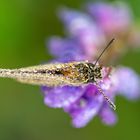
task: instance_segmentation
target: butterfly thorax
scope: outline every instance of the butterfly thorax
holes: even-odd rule
[[[79,80],[83,78],[84,78],[84,83],[95,83],[102,78],[101,71],[102,67],[98,65],[96,67],[94,64],[90,63],[81,63],[75,66],[77,67],[79,72],[79,77],[78,75]]]

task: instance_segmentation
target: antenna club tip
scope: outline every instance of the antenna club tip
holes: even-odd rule
[[[112,38],[110,42],[113,42],[115,39],[116,38]]]
[[[116,105],[112,102],[110,102],[110,107],[114,110],[116,110]]]

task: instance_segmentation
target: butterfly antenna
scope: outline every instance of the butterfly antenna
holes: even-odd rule
[[[108,49],[115,39],[114,37],[107,45],[101,53],[95,62],[94,66],[96,66],[97,63],[105,51]]]
[[[110,99],[106,94],[105,96],[105,94],[101,88],[97,83],[96,85],[99,91],[103,96],[105,100],[109,103],[110,107],[114,109],[112,110],[116,110],[116,106]]]

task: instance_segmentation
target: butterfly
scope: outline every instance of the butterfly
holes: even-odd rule
[[[113,109],[116,109],[116,107],[112,101],[106,96],[98,84],[98,83],[102,78],[102,66],[99,65],[98,62],[102,55],[105,51],[110,45],[115,40],[113,39],[112,39],[105,48],[95,62],[96,63],[91,63],[87,61],[78,62],[60,63],[56,63],[39,65],[30,67],[15,69],[0,69],[0,77],[3,77],[15,79],[20,82],[29,84],[47,86],[52,86],[50,87],[59,86],[70,85],[75,86],[79,86],[84,85],[90,83],[92,83],[96,85],[99,91],[104,97]]]

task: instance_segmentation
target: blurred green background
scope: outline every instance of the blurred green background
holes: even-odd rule
[[[35,86],[21,84],[9,79],[0,79],[0,140],[62,140],[92,140],[90,139],[99,140],[103,139],[106,140],[115,140],[122,139],[133,140],[140,139],[140,101],[136,102],[130,102],[121,97],[117,97],[117,110],[119,121],[115,126],[111,127],[105,126],[101,122],[97,117],[92,121],[84,128],[78,129],[73,128],[70,124],[70,117],[61,110],[59,109],[51,109],[44,105],[43,101],[43,97],[39,87]],[[86,1],[86,0],[39,0],[0,0],[0,67],[7,68],[12,68],[35,65],[50,59],[50,55],[47,54],[47,50],[45,47],[45,42],[47,38],[52,35],[62,35],[64,30],[62,25],[56,15],[57,7],[64,5],[73,8],[79,9]],[[140,74],[140,51],[134,52],[129,52],[124,58],[121,62],[122,64],[133,67]],[[132,8],[137,22],[139,21],[140,13],[139,4],[140,6],[140,0],[125,0]]]

